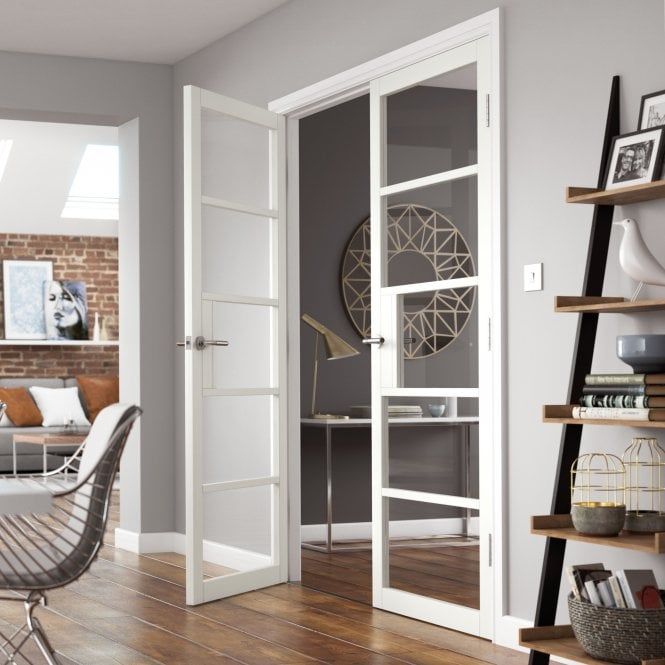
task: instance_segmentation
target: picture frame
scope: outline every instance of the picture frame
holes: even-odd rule
[[[5,339],[18,339],[38,340],[46,338],[46,330],[44,317],[43,294],[44,282],[52,281],[53,273],[53,263],[49,261],[11,260],[3,260],[4,329]]]
[[[609,190],[649,183],[659,178],[662,170],[665,144],[663,140],[664,127],[650,129],[633,132],[614,137],[610,151],[610,155],[606,170],[605,189]]]
[[[657,92],[652,93],[642,96],[640,105],[638,125],[638,130],[642,130],[665,126],[665,89]]]
[[[56,341],[79,340],[89,340],[88,319],[88,308],[86,284],[79,280],[53,280],[43,282],[43,307],[47,339]]]

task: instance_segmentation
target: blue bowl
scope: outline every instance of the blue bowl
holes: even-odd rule
[[[652,373],[665,371],[665,334],[640,334],[636,335],[623,335],[617,336],[617,357],[631,367],[635,373]]]

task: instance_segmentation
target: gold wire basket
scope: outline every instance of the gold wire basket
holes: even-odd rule
[[[571,466],[571,513],[573,525],[580,533],[596,536],[616,536],[623,528],[626,512],[625,499],[625,468],[621,459],[614,455],[603,453],[590,453],[578,457]]]
[[[665,451],[655,438],[634,437],[622,457],[626,473],[625,491],[626,503],[625,530],[646,533],[665,531],[665,469]]]

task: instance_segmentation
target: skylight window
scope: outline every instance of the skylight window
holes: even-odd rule
[[[77,219],[118,220],[119,216],[119,155],[118,146],[108,145],[87,145],[77,171],[61,216],[63,218]]]
[[[2,180],[13,143],[13,140],[9,139],[0,139],[0,181]]]

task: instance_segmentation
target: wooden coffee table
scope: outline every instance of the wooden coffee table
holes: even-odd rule
[[[48,448],[69,447],[79,445],[85,441],[87,435],[62,432],[52,432],[50,433],[38,433],[14,434],[12,443],[13,447],[13,475],[17,477],[17,444],[29,444],[42,446],[43,466],[43,474],[48,472],[47,462]]]

